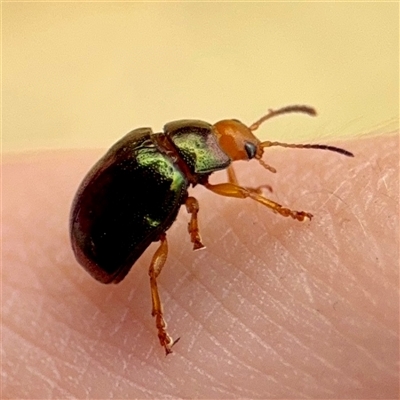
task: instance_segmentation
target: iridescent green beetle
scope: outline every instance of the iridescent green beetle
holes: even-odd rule
[[[191,216],[188,229],[194,249],[204,248],[199,232],[197,218],[199,207],[197,200],[187,194],[189,187],[199,184],[220,195],[241,198],[250,198],[285,216],[289,216],[299,221],[312,218],[312,214],[301,211],[294,211],[264,197],[259,188],[246,188],[239,185],[232,167],[232,161],[257,159],[268,171],[277,172],[262,160],[264,148],[274,146],[321,149],[334,151],[347,156],[354,156],[349,151],[327,145],[293,144],[266,141],[262,143],[252,134],[263,122],[272,117],[291,112],[298,112],[317,115],[312,107],[295,105],[271,111],[249,127],[234,119],[220,121],[214,125],[198,120],[180,120],[166,124],[162,133],[153,133],[150,128],[139,128],[129,133],[114,145],[94,166],[81,183],[72,206],[70,221],[70,233],[73,250],[78,261],[94,278],[103,283],[117,283],[121,281],[151,242],[160,241],[149,268],[152,302],[152,314],[156,319],[159,340],[167,354],[171,353],[172,346],[176,343],[167,332],[157,285],[157,278],[166,262],[168,251],[166,232],[174,222],[180,208],[184,203]],[[213,172],[227,168],[229,182],[221,184],[209,184],[208,179]]]

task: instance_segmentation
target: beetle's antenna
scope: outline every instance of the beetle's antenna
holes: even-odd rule
[[[317,144],[290,144],[278,142],[265,141],[260,144],[260,147],[263,148],[275,146],[278,146],[288,148],[299,148],[316,149],[327,150],[339,153],[340,154],[350,157],[354,157],[354,154],[344,149],[333,146]]]
[[[288,113],[297,112],[306,114],[310,116],[316,116],[317,114],[316,110],[312,107],[305,105],[291,105],[275,110],[270,109],[268,113],[252,124],[249,128],[252,132],[253,131],[257,130],[262,123],[271,118],[280,115]],[[353,157],[355,156],[352,153],[346,150],[333,146],[317,144],[291,144],[276,142],[265,141],[260,144],[260,148],[275,146],[279,146],[289,148],[298,148],[317,149],[333,151],[346,156]],[[272,171],[272,168],[269,167],[268,169]]]
[[[253,131],[257,130],[260,125],[267,120],[273,117],[284,114],[289,113],[296,112],[303,113],[307,114],[311,116],[316,116],[317,114],[316,110],[313,108],[309,106],[303,105],[290,105],[292,106],[288,106],[275,110],[269,109],[269,112],[251,125],[249,128],[252,132]]]

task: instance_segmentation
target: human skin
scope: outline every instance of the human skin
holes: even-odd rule
[[[278,170],[273,175],[255,162],[237,163],[238,179],[244,186],[271,185],[274,191],[265,195],[291,208],[314,213],[314,220],[302,223],[275,214],[255,201],[220,197],[200,186],[190,191],[200,202],[199,224],[206,250],[193,252],[186,229],[189,216],[183,207],[177,220],[167,234],[170,252],[159,282],[169,333],[180,340],[167,358],[158,342],[151,307],[148,267],[157,245],[152,244],[119,285],[103,285],[95,281],[75,261],[69,242],[68,229],[69,209],[77,187],[87,171],[102,154],[97,151],[58,151],[3,156],[2,289],[2,398],[36,399],[57,398],[398,398],[399,313],[398,238],[399,193],[398,180],[398,135],[394,133],[333,143],[354,152],[354,159],[319,150],[267,149],[264,160]],[[225,175],[219,174],[213,181],[222,181]]]

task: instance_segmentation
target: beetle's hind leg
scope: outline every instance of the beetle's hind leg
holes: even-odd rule
[[[273,211],[283,216],[287,217],[291,217],[299,221],[303,221],[307,219],[311,219],[313,217],[310,213],[302,211],[295,211],[287,208],[259,194],[251,189],[246,188],[229,182],[220,184],[211,184],[207,182],[203,184],[206,188],[212,191],[217,194],[229,197],[243,198],[250,198],[260,203],[269,208]]]
[[[193,197],[189,196],[186,200],[185,204],[187,211],[191,214],[191,218],[188,227],[188,231],[190,235],[191,242],[193,243],[193,249],[195,250],[200,249],[205,247],[202,242],[202,240],[199,231],[197,214],[198,216],[199,207],[198,200]]]
[[[228,182],[233,184],[239,186],[238,180],[233,166],[229,165],[227,169],[228,181]],[[272,186],[268,185],[269,184],[265,184],[254,188],[250,187],[246,187],[247,190],[257,193],[257,194],[262,195],[263,191],[263,189],[267,189],[268,191],[272,193],[273,191]]]
[[[166,236],[164,233],[160,238],[160,245],[153,256],[149,271],[151,289],[152,305],[152,316],[156,318],[156,325],[158,332],[158,336],[160,343],[165,349],[167,355],[172,352],[172,346],[180,339],[174,340],[169,335],[166,330],[167,325],[163,316],[163,306],[159,294],[157,283],[157,279],[166,261],[168,253],[168,246]]]

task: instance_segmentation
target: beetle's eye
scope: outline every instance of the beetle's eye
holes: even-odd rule
[[[245,142],[244,147],[248,157],[250,159],[254,158],[256,154],[257,150],[257,146],[250,142]]]

